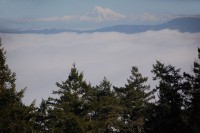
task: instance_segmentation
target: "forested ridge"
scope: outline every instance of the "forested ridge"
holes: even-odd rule
[[[128,133],[200,133],[200,49],[198,48],[198,56],[193,65],[193,69],[191,73],[181,73],[179,67],[178,69],[171,65],[166,65],[157,60],[152,69],[153,79],[156,83],[156,87],[152,88],[147,83],[148,78],[143,76],[140,72],[138,67],[132,66],[130,76],[124,86],[120,87],[114,86],[110,82],[106,77],[97,85],[93,86],[84,79],[84,74],[78,71],[74,63],[66,80],[55,83],[58,89],[51,92],[56,96],[43,99],[39,106],[36,106],[34,100],[31,105],[26,105],[21,101],[25,94],[25,89],[17,91],[15,82],[16,78],[16,74],[10,70],[6,62],[6,51],[0,41],[0,133],[21,133],[37,133],[41,132],[62,133],[109,133],[113,132]],[[154,97],[158,95],[158,99]]]

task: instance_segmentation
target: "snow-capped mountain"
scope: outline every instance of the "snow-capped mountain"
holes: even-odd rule
[[[99,6],[95,6],[92,10],[85,13],[84,15],[80,16],[80,20],[91,21],[101,22],[104,21],[110,21],[115,20],[122,19],[126,18],[126,16],[122,14],[116,12],[108,8],[106,8]]]
[[[196,17],[186,17],[182,18],[179,18],[173,19],[165,23],[156,25],[117,25],[109,27],[107,27],[91,30],[82,30],[64,29],[52,29],[34,30],[22,30],[24,31],[16,30],[4,29],[0,29],[0,33],[17,33],[21,34],[25,33],[44,34],[52,34],[66,32],[85,33],[104,32],[117,32],[129,34],[144,32],[149,30],[156,31],[166,29],[177,30],[181,32],[192,32],[190,33],[200,32],[200,18]],[[106,18],[105,16],[104,18]]]

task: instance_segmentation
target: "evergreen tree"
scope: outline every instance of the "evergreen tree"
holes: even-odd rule
[[[56,98],[49,98],[48,103],[50,107],[48,113],[50,119],[49,122],[50,122],[49,127],[48,127],[50,131],[57,132],[69,132],[73,133],[79,132],[79,133],[88,131],[89,130],[88,125],[89,127],[89,117],[88,113],[90,113],[89,107],[90,101],[90,97],[88,93],[90,92],[91,86],[92,85],[85,83],[87,82],[83,80],[83,73],[79,73],[76,68],[74,64],[72,68],[67,80],[61,83],[62,84],[58,83],[55,84],[59,87],[59,91],[54,91],[53,94],[56,94],[60,97]]]
[[[16,91],[16,87],[15,83],[16,77],[15,79],[16,74],[11,71],[6,63],[6,59],[5,55],[6,53],[3,47],[2,48],[1,39],[0,41],[0,132],[33,132],[34,130],[34,121],[35,109],[34,102],[29,106],[25,106],[22,102],[23,95],[25,90],[22,90],[18,92]]]
[[[189,75],[191,74],[184,73],[184,76],[186,80],[185,84],[186,84],[185,90],[186,88],[185,95],[186,95],[190,98],[187,99],[187,104],[188,110],[186,119],[187,118],[188,118],[186,122],[190,127],[193,133],[199,133],[200,131],[200,98],[200,50],[198,47],[198,61],[197,59],[194,63],[193,70],[194,75]]]
[[[158,91],[158,98],[159,98],[156,104],[150,113],[151,117],[152,118],[148,118],[149,122],[147,123],[146,128],[147,132],[158,133],[162,132],[163,133],[178,133],[187,132],[186,127],[182,119],[183,98],[183,85],[182,80],[183,78],[181,74],[180,76],[180,69],[175,69],[175,67],[170,65],[166,66],[160,62],[158,60],[157,62],[153,67],[152,73],[156,76],[153,77],[154,80],[158,80],[159,84],[155,87]]]
[[[36,112],[35,121],[36,125],[35,123],[35,128],[36,128],[38,132],[48,132],[48,128],[46,127],[50,127],[48,125],[48,108],[47,103],[43,98],[42,101],[40,105],[37,109]]]
[[[195,75],[194,76],[194,83],[193,83],[194,85],[192,91],[191,108],[191,122],[193,130],[195,133],[199,133],[200,131],[200,50],[198,47],[198,58],[199,60],[194,62],[194,66],[193,71]]]
[[[153,91],[149,91],[150,87],[147,85],[144,84],[147,82],[147,77],[143,77],[139,72],[137,67],[133,66],[131,72],[132,76],[131,74],[130,79],[128,79],[128,84],[125,85],[125,87],[121,87],[121,88],[114,87],[115,90],[118,96],[121,100],[121,103],[123,107],[124,108],[122,113],[121,114],[121,123],[122,128],[121,132],[132,133],[130,132],[139,133],[143,133],[144,131],[144,127],[146,111],[149,105],[149,101],[153,98]]]
[[[122,109],[120,105],[119,99],[116,98],[115,94],[111,89],[112,86],[110,82],[105,78],[101,81],[100,85],[96,86],[97,91],[96,96],[96,103],[97,103],[95,112],[94,113],[94,118],[97,122],[97,124],[96,128],[99,129],[95,132],[103,132],[107,133],[112,132],[119,132],[119,124],[118,126],[119,118],[119,113]]]

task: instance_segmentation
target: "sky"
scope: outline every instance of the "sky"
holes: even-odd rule
[[[54,28],[73,28],[71,29],[98,28],[108,26],[115,24],[150,24],[160,23],[175,17],[183,15],[200,15],[200,0],[136,0],[74,0],[0,0],[0,27],[18,29],[31,29]],[[103,9],[98,10],[98,7]]]
[[[149,77],[148,84],[152,84],[152,76],[151,72],[152,66],[158,59],[167,65],[172,64],[177,68],[181,68],[181,72],[185,71],[189,73],[192,71],[192,66],[195,59],[197,59],[197,47],[200,47],[200,33],[181,32],[176,30],[165,29],[158,31],[148,31],[139,33],[129,34],[120,33],[116,32],[88,33],[79,34],[70,32],[53,34],[15,34],[1,33],[1,29],[16,29],[20,30],[33,29],[78,29],[82,30],[87,29],[93,29],[121,24],[150,25],[163,23],[175,18],[189,16],[193,16],[200,17],[200,0],[0,0],[0,35],[3,45],[7,51],[7,62],[12,71],[16,72],[16,78],[17,90],[27,87],[23,101],[29,105],[35,98],[37,106],[43,97],[45,99],[52,95],[52,91],[58,89],[55,84],[57,82],[65,81],[67,78],[73,63],[75,63],[79,71],[84,73],[85,80],[95,86],[105,77],[115,86],[124,86],[131,73],[131,66],[137,66],[143,75]]]
[[[31,103],[35,98],[38,105],[42,98],[46,99],[51,96],[52,91],[58,89],[55,84],[57,82],[65,81],[67,78],[73,63],[75,63],[79,71],[84,73],[84,78],[88,83],[90,82],[94,86],[99,84],[101,80],[105,77],[115,86],[124,86],[131,73],[131,67],[136,66],[138,67],[143,76],[149,77],[148,84],[152,84],[152,73],[151,75],[152,66],[157,60],[161,61],[167,65],[171,64],[184,71],[190,73],[192,72],[192,67],[193,63],[197,57],[197,47],[199,47],[200,37],[200,33],[183,33],[173,30],[166,29],[159,31],[149,31],[141,33],[131,34],[126,34],[114,32],[104,33],[81,34],[71,33],[49,34],[0,34],[1,38],[3,38],[3,42],[4,46],[7,51],[7,62],[12,71],[16,72],[17,76],[17,89],[19,90],[27,87],[24,99],[24,103]]]

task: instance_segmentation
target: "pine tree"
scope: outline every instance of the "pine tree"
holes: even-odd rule
[[[194,86],[192,92],[191,107],[191,115],[192,115],[191,117],[192,127],[195,133],[196,133],[200,132],[200,125],[199,127],[200,123],[200,50],[198,47],[198,58],[199,60],[194,62],[194,66],[193,71],[195,75],[194,76]]]
[[[131,72],[132,76],[131,74],[130,79],[128,79],[128,84],[125,85],[125,87],[117,88],[119,87],[114,87],[115,90],[118,96],[121,100],[121,104],[123,105],[123,111],[121,114],[121,123],[122,128],[121,132],[126,132],[126,133],[130,132],[139,133],[143,133],[144,131],[144,127],[146,111],[148,107],[149,103],[149,102],[153,97],[153,91],[148,90],[151,88],[147,85],[144,84],[147,82],[147,77],[143,77],[139,72],[137,67],[133,66]]]
[[[197,60],[194,62],[193,71],[194,74],[193,75],[185,73],[184,74],[185,80],[186,78],[185,87],[185,95],[189,96],[188,97],[187,102],[187,123],[190,127],[192,132],[197,133],[199,133],[200,131],[200,126],[199,128],[200,122],[200,50],[198,47],[198,60]]]
[[[50,120],[49,119],[50,125],[49,123],[50,127],[48,127],[50,131],[59,132],[69,132],[73,133],[80,132],[78,133],[85,132],[88,130],[89,121],[89,117],[88,113],[90,113],[89,107],[88,107],[90,103],[90,97],[88,93],[90,92],[91,86],[89,83],[88,85],[84,79],[83,81],[83,73],[79,73],[75,66],[74,64],[72,68],[67,80],[61,83],[62,84],[58,83],[55,84],[59,87],[59,91],[54,91],[53,94],[56,94],[60,97],[56,98],[49,98],[48,103],[50,107],[48,113]]]
[[[39,107],[38,107],[36,111],[35,122],[35,127],[38,132],[48,132],[48,128],[46,127],[50,127],[48,125],[48,111],[47,100],[46,102],[43,98]]]
[[[119,124],[118,126],[119,118],[119,113],[122,109],[120,105],[119,99],[116,98],[115,94],[112,90],[112,86],[110,82],[105,78],[101,81],[100,85],[96,86],[97,93],[96,94],[96,100],[97,106],[96,104],[96,109],[94,112],[94,118],[97,122],[97,124],[96,128],[99,129],[95,132],[106,132],[104,133],[113,132],[118,132],[119,130]]]
[[[158,81],[159,82],[156,88],[158,91],[158,98],[159,98],[156,104],[150,113],[152,118],[149,118],[149,121],[147,125],[147,132],[158,133],[162,132],[163,133],[177,133],[186,132],[185,127],[185,125],[182,119],[182,115],[183,99],[183,84],[182,82],[183,78],[181,74],[180,73],[180,69],[175,69],[175,67],[170,65],[166,66],[160,62],[158,60],[157,62],[153,67],[152,73],[155,75],[153,79]]]
[[[25,90],[24,89],[18,92],[16,91],[16,87],[15,83],[16,77],[15,79],[16,74],[11,71],[6,63],[6,59],[5,55],[6,53],[3,47],[2,48],[1,39],[0,41],[0,132],[27,132],[34,131],[34,123],[35,107],[34,102],[29,106],[25,106],[22,102],[23,95]]]

